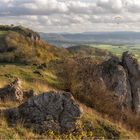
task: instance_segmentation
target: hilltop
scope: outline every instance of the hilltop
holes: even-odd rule
[[[14,63],[12,62],[19,63],[39,63],[43,63],[47,62],[51,60],[57,59],[63,57],[68,53],[67,50],[61,48],[61,49],[47,43],[41,39],[39,34],[27,28],[25,28],[21,26],[9,26],[1,25],[0,28],[0,62],[7,62]]]
[[[100,49],[96,48],[86,45],[79,45],[75,46],[72,46],[67,48],[68,51],[74,55],[76,55],[84,57],[85,55],[85,57],[88,56],[94,57],[98,59],[99,58],[103,59],[107,59],[113,55],[110,53],[110,52],[103,49]]]

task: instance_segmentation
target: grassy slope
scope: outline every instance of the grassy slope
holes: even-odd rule
[[[27,90],[29,89],[33,89],[37,91],[41,91],[42,92],[51,89],[50,86],[53,87],[57,87],[59,86],[59,82],[57,81],[57,77],[49,70],[36,70],[38,69],[34,66],[30,66],[15,64],[0,64],[0,87],[2,87],[9,82],[13,80],[17,77],[21,79],[23,83],[23,89]],[[41,75],[34,73],[35,70],[39,71],[41,74]]]
[[[73,58],[69,58],[62,62],[55,63],[55,65],[51,68],[55,67],[55,71],[57,76],[58,74],[58,79],[64,84],[64,88],[60,87],[61,88],[72,92],[74,97],[80,101],[81,102],[91,107],[102,114],[107,115],[111,118],[113,122],[117,124],[121,122],[126,125],[129,130],[133,130],[135,129],[138,133],[139,129],[139,121],[137,117],[135,119],[135,115],[130,113],[121,111],[118,107],[120,103],[113,97],[115,97],[113,93],[108,90],[105,90],[99,83],[98,75],[101,67],[97,66],[100,65],[101,61],[96,59],[90,58],[80,58],[75,57]],[[127,116],[125,120],[122,119],[122,116]]]
[[[37,69],[36,68],[35,66],[28,66],[12,64],[0,64],[0,86],[2,87],[15,77],[19,77],[22,79],[23,83],[23,88],[26,89],[30,89],[32,88],[39,92],[41,92],[51,90],[55,88],[62,88],[61,84],[58,80],[56,76],[52,71],[48,69],[42,72],[43,77],[39,77],[41,76],[37,74],[34,74],[33,71]],[[120,139],[123,138],[137,138],[138,136],[134,133],[125,130],[121,125],[117,125],[113,123],[106,118],[100,117],[102,116],[95,111],[91,109],[86,107],[86,106],[81,104],[82,107],[84,111],[84,114],[81,119],[83,124],[81,126],[82,130],[81,132],[76,134],[76,136],[71,136],[74,134],[68,134],[63,136],[63,138],[82,139],[80,138],[87,137],[91,137],[112,138],[115,136]],[[39,138],[53,138],[58,139],[62,137],[61,135],[54,134],[53,132],[49,132],[45,135],[40,136],[40,135],[35,134],[30,130],[23,128],[21,124],[15,127],[9,127],[4,118],[3,117],[0,123],[0,139],[8,139]],[[10,108],[11,107],[15,107],[19,105],[19,103],[15,103],[9,102],[7,103],[0,103],[0,109]],[[90,121],[91,125],[88,125]],[[91,129],[95,130],[93,131],[89,130]]]
[[[12,62],[21,63],[31,64],[36,63],[45,63],[51,60],[53,60],[65,57],[65,56],[69,55],[68,51],[65,49],[61,48],[61,49],[51,45],[47,43],[42,40],[34,41],[30,38],[18,32],[14,31],[0,31],[0,48],[4,49],[2,50],[4,51],[0,51],[0,62],[7,62],[14,63]]]
[[[10,63],[1,63],[0,66],[0,87],[2,87],[8,83],[8,82],[13,80],[15,77],[19,77],[23,82],[23,89],[27,90],[28,89],[33,89],[41,93],[41,92],[51,90],[59,89],[63,89],[63,82],[59,81],[52,69],[40,70],[41,75],[33,73],[36,69],[37,70],[36,66],[29,65],[25,65],[21,63],[14,63],[12,61],[11,65]],[[118,138],[126,138],[128,137],[133,138],[137,138],[136,134],[132,134],[131,132],[127,131],[120,126],[112,123],[106,119],[105,119],[99,114],[94,111],[93,111],[85,106],[81,105],[84,109],[84,114],[81,119],[83,123],[81,127],[82,128],[82,132],[78,133],[75,137],[75,139],[80,139],[86,137],[93,137],[110,138],[114,137],[114,134]],[[2,118],[0,122],[0,139],[7,139],[40,138],[48,138],[58,139],[62,137],[64,139],[73,139],[72,134],[64,135],[63,137],[59,135],[49,132],[44,136],[42,136],[35,134],[30,130],[26,129],[25,130],[20,123],[19,126],[13,127],[9,127],[4,118]],[[61,56],[65,57],[64,54],[69,55],[69,53],[64,49],[59,49],[42,42],[37,48],[39,60],[40,61],[44,60],[46,63],[46,60],[53,60],[57,59]],[[30,47],[35,47],[35,46],[29,43],[27,38],[22,36],[18,33],[12,32],[10,36],[15,35],[11,41],[10,43],[13,43],[15,48],[19,50],[18,52],[21,52],[26,54],[26,52],[22,52],[26,47],[27,49]],[[0,109],[6,109],[4,108],[14,107],[19,105],[19,103],[0,103]],[[3,38],[4,37],[8,34],[9,35],[9,32],[5,31],[0,31],[0,43],[4,45]],[[29,57],[26,57],[25,60],[28,60],[28,58],[35,58],[31,56],[32,52],[29,51]],[[0,53],[0,58],[4,54],[6,58],[11,57],[6,54],[2,53]],[[86,126],[90,121],[91,125],[86,127]],[[93,128],[94,130],[92,133],[90,129],[88,128]],[[18,48],[19,46],[20,45],[25,48]],[[15,51],[10,54],[15,55]],[[84,52],[88,50],[83,50],[85,51],[81,53],[86,53]],[[14,43],[18,43],[19,44],[14,44]],[[46,46],[45,48],[42,46]],[[23,40],[20,39],[22,38]]]

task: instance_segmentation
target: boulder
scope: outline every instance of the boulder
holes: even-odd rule
[[[135,112],[140,115],[140,66],[137,60],[132,54],[128,52],[124,52],[123,54],[122,61],[123,65],[128,72],[128,77],[130,82],[132,95],[133,98],[132,103],[133,107]]]
[[[22,101],[23,99],[23,94],[24,94],[21,87],[21,79],[20,81],[17,77],[17,79],[8,85],[3,88],[0,89],[0,101]]]
[[[8,118],[9,123],[15,124],[19,122],[23,122],[23,126],[29,128],[30,128],[34,131],[41,134],[51,130],[52,131],[60,133],[60,132],[64,133],[62,132],[74,131],[76,128],[76,123],[79,118],[81,115],[81,110],[79,106],[73,98],[71,94],[72,93],[64,92],[47,92],[49,93],[44,93],[40,95],[32,97],[18,107],[14,109],[10,109],[5,112],[7,112],[6,115]]]

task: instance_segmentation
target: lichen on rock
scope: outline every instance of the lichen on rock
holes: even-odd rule
[[[23,126],[29,128],[33,129],[35,132],[40,133],[44,133],[51,130],[52,131],[59,133],[74,131],[76,128],[76,123],[79,118],[80,118],[81,114],[81,110],[79,106],[73,98],[71,94],[72,93],[62,92],[47,92],[49,93],[44,93],[40,95],[33,97],[29,99],[18,107],[13,109],[10,109],[6,111],[6,115],[8,119],[9,123],[11,123],[15,124],[19,121],[21,121],[23,122]]]

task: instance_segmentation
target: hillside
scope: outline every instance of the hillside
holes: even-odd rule
[[[97,58],[107,59],[113,55],[110,53],[110,52],[103,49],[100,49],[85,45],[77,45],[79,46],[75,46],[69,47],[67,48],[69,52],[73,54],[73,55],[84,56],[82,57],[86,56],[89,56]]]
[[[19,26],[0,26],[0,106],[0,139],[140,139],[139,128],[139,102],[139,77],[139,65],[136,59],[127,52],[123,54],[122,58],[115,57],[107,51],[83,45],[73,46],[66,49],[64,48],[58,48],[45,42],[40,38],[39,34],[27,28]]]
[[[108,60],[102,60],[90,57],[75,57],[66,59],[62,62],[55,63],[55,65],[51,68],[55,67],[55,71],[58,78],[64,86],[61,88],[74,94],[72,95],[81,102],[103,114],[109,116],[113,120],[118,122],[118,121],[130,128],[139,132],[139,126],[140,122],[139,113],[139,106],[140,102],[139,93],[138,88],[139,90],[139,77],[138,79],[139,71],[139,65],[135,57],[127,52],[123,54],[121,61],[118,57],[113,57]]]
[[[66,55],[68,54],[67,50],[63,49],[56,48],[56,47],[49,44],[40,39],[40,35],[31,30],[23,27],[18,26],[12,27],[14,26],[2,26],[1,24],[0,29],[0,62],[23,63],[45,63],[51,60],[57,59],[63,57],[64,57],[64,53]]]

